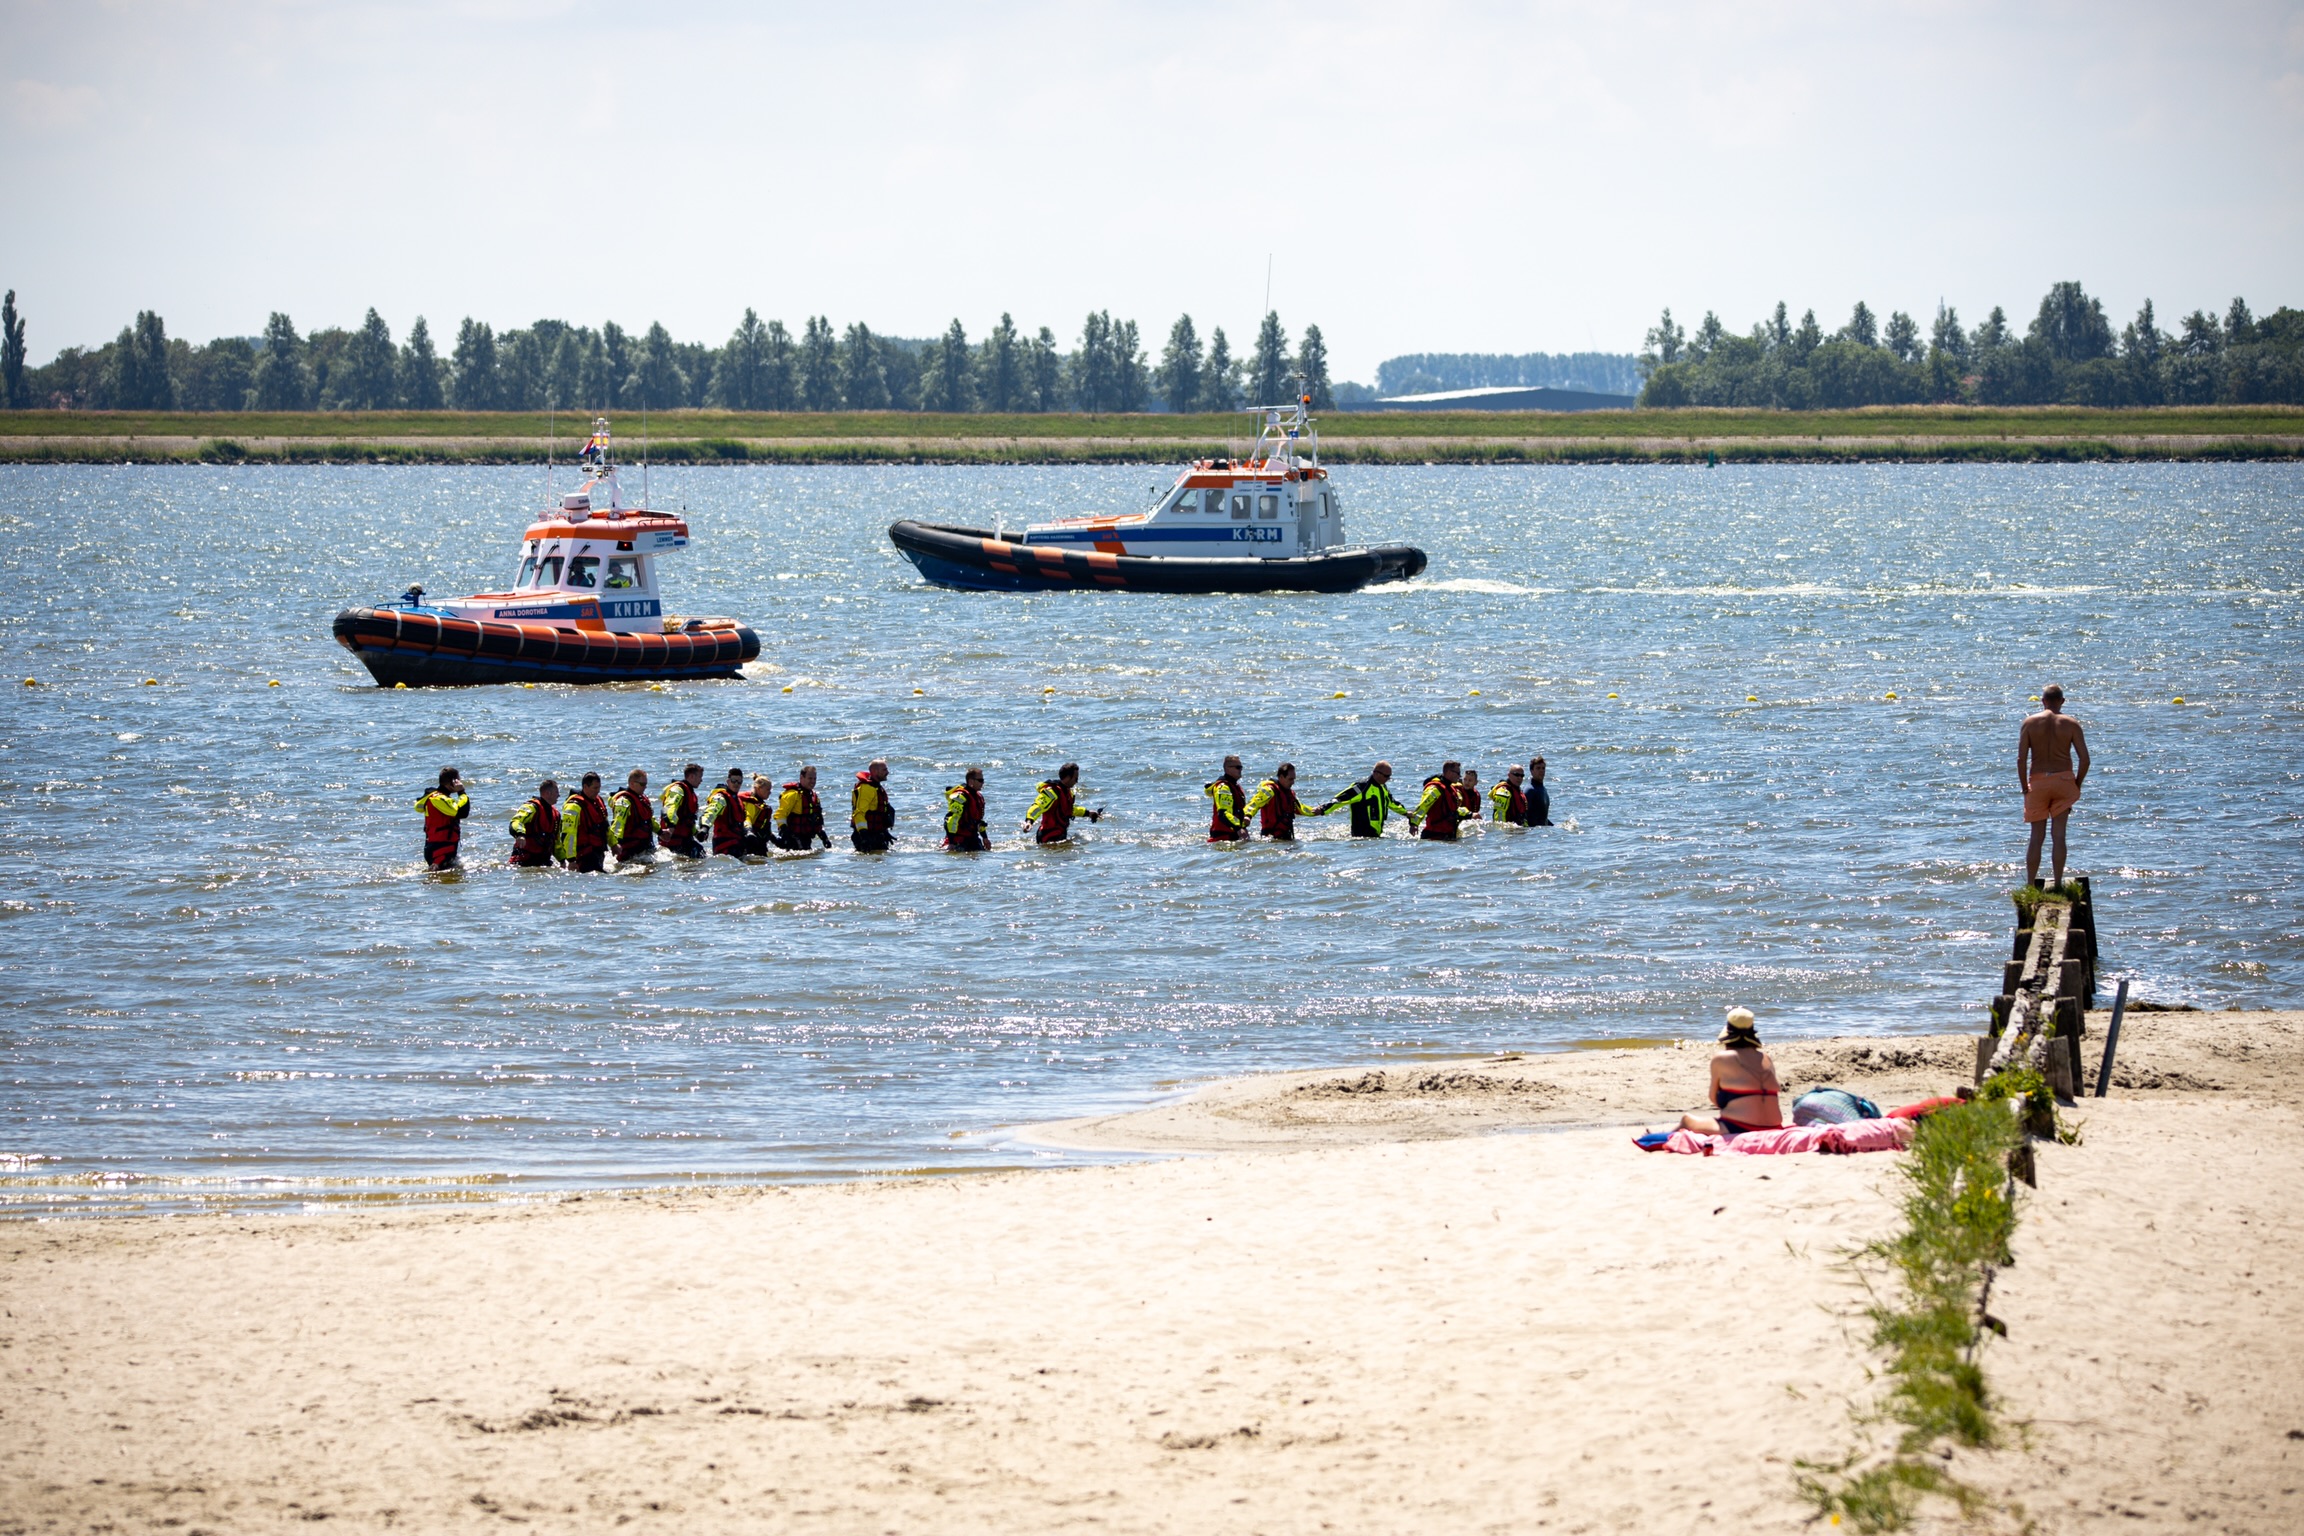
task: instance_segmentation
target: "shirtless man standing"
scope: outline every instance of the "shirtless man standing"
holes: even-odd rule
[[[2091,765],[2081,724],[2063,713],[2064,696],[2060,686],[2051,683],[2041,694],[2042,710],[2026,718],[2019,733],[2017,775],[2024,798],[2024,818],[2031,828],[2026,860],[2027,884],[2037,886],[2044,834],[2053,826],[2053,875],[2056,886],[2063,883],[2067,852],[2067,821]]]

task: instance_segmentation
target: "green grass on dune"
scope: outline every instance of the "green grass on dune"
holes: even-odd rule
[[[2255,438],[2304,435],[2304,407],[2226,406],[2107,410],[2078,407],[1927,406],[1808,412],[1695,409],[1666,411],[1329,413],[1318,429],[1331,444],[1371,438],[1663,439],[1952,437],[1961,439],[2210,436]],[[649,414],[651,440],[746,442],[787,439],[903,440],[1136,439],[1221,445],[1249,441],[1253,421],[1244,414],[948,414],[901,412],[763,413],[685,410]],[[283,438],[342,441],[378,438],[544,438],[549,422],[545,412],[334,412],[266,413],[33,411],[0,413],[0,438],[157,436],[236,440]],[[549,419],[552,436],[571,445],[580,444],[590,418],[582,412],[560,412]],[[637,410],[615,412],[619,441],[635,453],[642,423]]]

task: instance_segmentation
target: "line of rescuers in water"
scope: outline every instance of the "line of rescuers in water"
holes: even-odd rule
[[[654,800],[645,770],[633,769],[624,786],[603,797],[598,773],[585,773],[577,790],[563,799],[557,780],[548,779],[510,815],[511,864],[521,867],[563,866],[585,873],[648,858],[659,849],[676,857],[759,856],[833,846],[814,765],[781,786],[733,767],[707,792],[701,764],[693,763]],[[1482,820],[1522,827],[1552,826],[1544,757],[1513,767],[1482,797],[1476,773],[1451,760],[1427,780],[1413,807],[1394,797],[1388,761],[1320,806],[1306,806],[1296,794],[1297,770],[1286,761],[1250,791],[1238,756],[1227,756],[1220,776],[1202,787],[1210,806],[1207,842],[1294,841],[1297,818],[1347,811],[1352,837],[1379,838],[1396,815],[1423,841],[1455,841],[1464,825]],[[471,803],[458,769],[448,765],[414,807],[424,816],[424,859],[435,871],[457,867]],[[1019,829],[1041,846],[1068,843],[1075,818],[1098,822],[1106,811],[1077,804],[1080,766],[1068,762],[1039,786]],[[848,817],[848,840],[858,853],[885,852],[894,843],[896,813],[887,791],[888,763],[876,759],[853,776]],[[962,782],[944,790],[943,849],[957,853],[991,850],[982,769],[969,768]]]

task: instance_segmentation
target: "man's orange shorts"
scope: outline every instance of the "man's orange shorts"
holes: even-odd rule
[[[2028,823],[2047,821],[2068,813],[2080,798],[2081,790],[2074,774],[2067,772],[2036,772],[2031,775],[2024,799],[2024,820]]]

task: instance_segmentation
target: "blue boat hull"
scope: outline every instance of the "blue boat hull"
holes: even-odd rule
[[[1422,573],[1428,563],[1422,551],[1403,544],[1351,549],[1320,555],[1262,559],[1134,556],[1008,541],[989,531],[902,520],[890,527],[890,539],[930,583],[949,588],[980,591],[1125,590],[1186,594],[1294,591],[1343,594],[1376,583],[1408,580]]]

